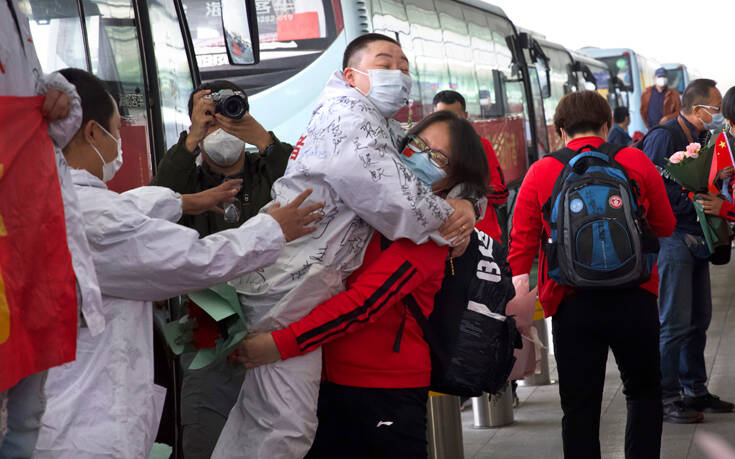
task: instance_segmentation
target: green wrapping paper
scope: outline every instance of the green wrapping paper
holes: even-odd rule
[[[705,240],[707,247],[711,254],[715,254],[715,249],[720,246],[729,246],[730,242],[730,229],[725,220],[717,216],[706,214],[701,206],[696,200],[696,194],[693,203],[698,216],[698,220],[703,231]]]
[[[186,316],[178,320],[170,322],[164,325],[163,330],[164,336],[172,352],[177,355],[187,352],[197,352],[189,367],[193,370],[204,368],[217,360],[224,359],[233,351],[236,346],[247,334],[248,328],[243,311],[234,288],[226,284],[221,284],[188,295],[191,300],[207,314],[220,324],[220,329],[226,330],[226,336],[216,339],[216,346],[211,348],[197,349],[192,343],[192,333],[195,325],[194,320]]]
[[[708,182],[714,149],[709,147],[703,147],[699,153],[699,157],[695,159],[688,159],[680,163],[666,163],[665,170],[669,173],[670,177],[689,191],[695,193],[705,193],[708,187]]]

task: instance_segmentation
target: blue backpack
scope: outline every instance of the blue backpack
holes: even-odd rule
[[[649,279],[657,258],[658,246],[657,237],[646,223],[645,210],[640,203],[640,193],[636,182],[629,179],[627,172],[614,158],[623,147],[604,143],[598,147],[586,146],[576,151],[566,148],[557,151],[550,155],[565,165],[556,181],[551,195],[543,207],[544,217],[550,226],[551,234],[545,236],[544,247],[548,262],[549,277],[559,284],[581,289],[606,289],[635,287]]]

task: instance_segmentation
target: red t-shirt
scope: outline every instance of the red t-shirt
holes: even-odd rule
[[[476,224],[476,227],[490,236],[493,240],[500,241],[502,234],[495,210],[495,206],[499,206],[505,203],[508,197],[508,191],[504,179],[503,174],[496,155],[490,141],[484,138],[481,138],[486,153],[490,174],[490,186],[491,190],[487,196],[487,209],[484,218]]]
[[[564,167],[558,160],[547,156],[532,164],[527,173],[519,191],[514,212],[510,241],[509,262],[514,275],[529,273],[536,255],[539,256],[538,282],[539,288],[539,299],[547,317],[553,315],[562,299],[573,291],[571,288],[559,285],[549,278],[545,254],[540,248],[542,233],[550,234],[548,223],[543,219],[541,209],[551,195],[555,181]],[[615,158],[626,170],[630,179],[636,181],[640,189],[642,203],[646,210],[647,221],[659,237],[667,237],[671,235],[676,223],[661,176],[653,164],[643,152],[635,148],[627,147],[619,151]],[[587,145],[597,147],[603,143],[603,139],[598,137],[583,137],[572,140],[567,146],[575,151]],[[658,290],[658,275],[655,269],[650,280],[640,286],[657,296]]]
[[[363,264],[348,280],[346,290],[317,306],[303,318],[284,329],[273,332],[273,337],[283,359],[305,354],[323,345],[324,359],[323,373],[325,380],[339,384],[358,387],[389,388],[429,387],[431,376],[431,361],[429,349],[418,324],[401,300],[406,294],[411,293],[427,318],[434,308],[434,298],[442,283],[448,247],[429,242],[419,245],[405,239],[396,241],[383,251],[381,247],[381,236],[377,231],[368,246]],[[392,349],[402,322],[404,326],[398,353]]]

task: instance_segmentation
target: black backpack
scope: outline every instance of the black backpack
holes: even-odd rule
[[[416,300],[409,294],[404,298],[404,302],[422,330],[424,338],[430,346],[432,362],[431,390],[447,394],[471,397],[479,396],[484,392],[492,394],[497,393],[506,383],[515,362],[513,351],[523,346],[513,318],[505,315],[506,304],[512,299],[515,293],[504,246],[479,230],[472,233],[468,248],[463,255],[446,263],[443,283],[435,297],[434,308],[429,318],[424,316]],[[395,352],[400,349],[400,329],[394,347]]]
[[[645,210],[640,203],[640,194],[637,184],[629,178],[625,169],[615,160],[615,156],[623,147],[606,143],[596,147],[586,146],[576,151],[565,148],[549,155],[565,165],[557,179],[550,197],[543,207],[544,216],[552,232],[544,242],[549,268],[549,277],[559,284],[584,289],[603,289],[635,287],[649,279],[657,258],[658,240],[645,222]]]

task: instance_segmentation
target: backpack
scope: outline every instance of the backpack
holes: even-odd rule
[[[550,155],[565,165],[557,179],[550,197],[543,207],[544,217],[551,231],[543,243],[548,261],[549,277],[558,284],[583,289],[605,289],[635,287],[649,279],[657,258],[658,240],[645,221],[645,210],[639,201],[640,193],[636,182],[629,179],[627,172],[614,158],[623,147],[605,143],[596,148],[587,145],[576,151],[564,148]]]
[[[410,294],[404,297],[404,303],[419,325],[430,348],[432,361],[431,390],[447,394],[471,397],[480,396],[483,392],[494,394],[504,387],[515,362],[513,351],[523,346],[513,318],[505,315],[505,307],[515,294],[511,274],[503,245],[493,240],[486,234],[476,229],[472,234],[468,248],[462,256],[448,261],[445,267],[445,275],[440,289],[435,296],[434,309],[428,318],[424,316],[417,302]],[[400,330],[393,349],[398,350],[400,343]]]

